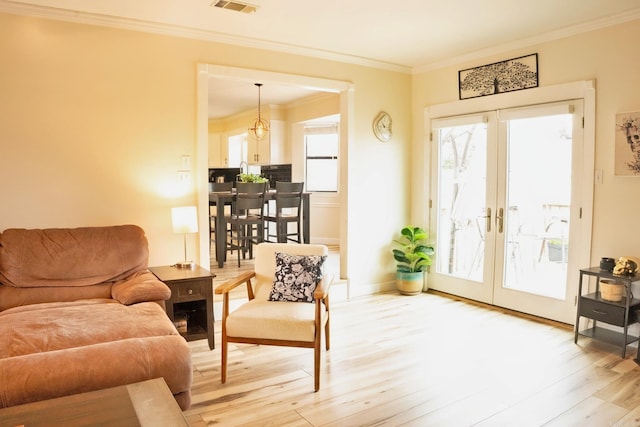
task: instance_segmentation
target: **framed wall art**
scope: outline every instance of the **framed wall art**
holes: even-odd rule
[[[615,154],[615,165],[614,172],[616,176],[640,176],[640,111],[636,112],[616,114]]]
[[[536,53],[529,55],[481,66],[459,71],[459,98],[460,100],[537,87],[538,85],[538,55]]]

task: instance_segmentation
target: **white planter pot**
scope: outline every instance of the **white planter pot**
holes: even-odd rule
[[[396,271],[396,285],[399,292],[404,295],[416,295],[422,292],[425,285],[425,278],[426,276],[424,272],[420,272],[408,273]]]

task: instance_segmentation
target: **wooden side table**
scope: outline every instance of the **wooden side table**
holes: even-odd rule
[[[171,297],[166,303],[166,310],[169,317],[176,325],[180,333],[188,341],[207,339],[211,350],[215,349],[214,334],[214,323],[212,278],[216,276],[203,268],[197,265],[192,269],[183,269],[172,266],[166,266],[150,267],[149,270],[160,280],[169,286],[171,290]],[[179,324],[186,320],[186,329],[181,328]]]

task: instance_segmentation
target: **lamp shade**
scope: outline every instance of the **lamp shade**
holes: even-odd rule
[[[187,233],[194,233],[198,232],[197,211],[195,206],[187,206],[185,207],[178,207],[172,208],[172,220],[173,232],[182,234]]]

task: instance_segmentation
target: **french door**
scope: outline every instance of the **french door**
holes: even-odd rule
[[[575,319],[574,298],[577,286],[576,252],[580,244],[579,236],[581,180],[583,155],[582,100],[484,112],[479,114],[432,119],[432,192],[434,196],[430,228],[436,240],[436,259],[431,269],[430,286],[442,291],[507,308],[571,324]]]

